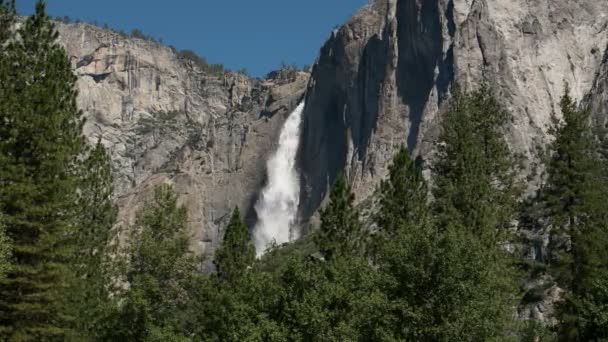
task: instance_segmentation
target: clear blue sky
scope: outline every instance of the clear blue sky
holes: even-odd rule
[[[367,0],[177,0],[170,1],[149,0],[47,0],[47,12],[53,16],[67,16],[89,22],[96,21],[100,24],[106,23],[111,27],[129,32],[134,28],[138,28],[148,35],[163,39],[164,44],[173,45],[179,49],[192,49],[213,63],[221,63],[231,69],[245,68],[254,76],[260,76],[280,66],[281,62],[300,65],[313,63],[321,44],[326,40],[334,26],[341,24],[351,14],[365,4]],[[33,11],[35,0],[16,0],[19,14],[29,14]]]

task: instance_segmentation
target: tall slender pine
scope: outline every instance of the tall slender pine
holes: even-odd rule
[[[108,308],[108,303],[111,296],[109,285],[113,276],[111,257],[115,252],[111,249],[114,245],[112,230],[116,220],[117,210],[113,202],[113,181],[110,158],[104,146],[99,142],[93,147],[89,147],[78,170],[78,204],[76,208],[77,229],[70,236],[71,251],[70,266],[73,272],[73,277],[66,297],[71,313],[75,335],[83,337],[94,337],[99,335],[100,322]]]
[[[548,220],[552,227],[551,244],[552,253],[550,261],[552,270],[558,281],[567,291],[562,302],[558,305],[557,316],[560,322],[559,331],[560,340],[569,341],[580,341],[608,339],[608,253],[605,246],[608,241],[608,216],[605,211],[608,195],[606,166],[599,154],[598,145],[591,127],[590,112],[571,98],[567,87],[560,103],[562,120],[554,119],[552,131],[556,138],[551,147],[552,154],[547,167],[548,176],[546,184],[541,191],[541,198]]]
[[[431,339],[442,340],[487,340],[504,335],[509,328],[517,289],[514,282],[514,269],[509,256],[501,247],[507,240],[518,192],[514,176],[513,159],[505,140],[503,131],[510,116],[502,108],[486,86],[477,91],[465,95],[456,88],[453,103],[443,119],[436,160],[433,165],[434,181],[433,194],[435,198],[433,205],[435,220],[441,236],[438,242],[433,296],[437,301],[432,307],[436,335]]]
[[[17,38],[9,41],[0,60],[0,210],[4,213],[7,232],[13,243],[14,264],[7,278],[0,283],[0,337],[20,341],[38,341],[61,337],[64,333],[65,312],[60,293],[64,289],[68,251],[65,247],[65,238],[75,227],[74,208],[77,196],[77,178],[74,170],[83,145],[81,134],[82,123],[81,114],[76,105],[75,76],[64,50],[56,43],[57,33],[50,19],[46,14],[44,1],[37,1],[35,12],[16,32]]]
[[[12,32],[11,30],[15,17],[15,11],[14,0],[7,3],[3,0],[0,0],[0,58],[3,58],[5,45],[10,37]],[[4,220],[0,214],[0,279],[4,277],[10,268],[12,251],[12,245],[10,240],[7,235]]]

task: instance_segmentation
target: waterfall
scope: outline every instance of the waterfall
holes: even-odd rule
[[[293,225],[296,218],[299,201],[300,184],[296,167],[296,156],[298,148],[300,135],[301,118],[304,107],[304,101],[289,115],[281,131],[278,148],[274,155],[268,160],[267,165],[268,182],[255,206],[258,221],[254,229],[254,237],[256,252],[258,256],[262,255],[269,244],[273,242],[280,244],[293,240],[299,237],[293,229]]]

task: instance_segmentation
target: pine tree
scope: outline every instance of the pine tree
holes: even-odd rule
[[[4,46],[9,38],[11,37],[11,27],[14,23],[15,11],[14,1],[5,4],[4,0],[0,0],[0,58],[3,58],[4,50]],[[11,262],[12,246],[11,242],[7,235],[6,228],[0,213],[0,279],[4,278],[10,267]]]
[[[446,113],[441,126],[442,130],[438,146],[438,156],[433,168],[435,186],[433,189],[435,214],[443,226],[457,224],[472,230],[492,244],[504,238],[503,233],[510,224],[515,206],[518,188],[515,181],[514,159],[504,138],[503,129],[510,119],[510,115],[505,111],[491,94],[486,85],[479,90],[466,95],[456,88],[451,109]]]
[[[390,165],[388,178],[382,181],[377,193],[377,210],[374,215],[378,230],[374,236],[375,248],[374,258],[383,280],[382,288],[390,304],[384,309],[390,313],[395,321],[404,323],[393,325],[394,335],[404,340],[415,340],[424,337],[431,338],[422,331],[431,323],[430,314],[428,310],[429,296],[436,284],[432,282],[437,252],[437,231],[431,223],[427,199],[428,189],[420,167],[410,159],[408,151],[402,146]]]
[[[226,229],[224,237],[220,248],[216,251],[215,258],[215,264],[217,268],[218,275],[225,280],[231,281],[240,277],[246,270],[250,266],[255,262],[255,251],[250,239],[248,229],[242,221],[238,207],[233,211],[229,224]]]
[[[552,229],[551,241],[552,257],[550,261],[552,269],[559,283],[568,290],[563,302],[558,306],[559,331],[560,339],[566,341],[584,341],[608,338],[608,293],[605,285],[608,280],[608,253],[605,247],[608,242],[608,216],[605,212],[605,205],[608,199],[606,183],[608,179],[605,165],[599,155],[598,148],[591,128],[590,113],[586,108],[581,108],[571,97],[567,87],[560,103],[562,120],[554,119],[552,131],[556,138],[551,147],[552,155],[547,166],[548,175],[546,184],[541,191],[541,201],[545,207],[545,212]]]
[[[82,336],[94,336],[98,334],[99,320],[103,318],[111,295],[109,291],[110,278],[113,276],[109,256],[113,254],[111,232],[116,220],[117,210],[113,202],[113,179],[111,170],[110,157],[104,147],[99,140],[94,147],[88,148],[87,155],[83,160],[79,168],[77,217],[78,223],[78,228],[72,235],[71,241],[72,247],[70,266],[74,273],[67,296],[72,312],[75,334]]]
[[[0,215],[0,281],[4,278],[11,267],[12,246],[10,240],[6,234],[6,228],[3,221],[3,219]]]
[[[433,207],[440,236],[436,244],[437,251],[430,282],[432,286],[427,304],[431,309],[426,316],[431,318],[423,332],[433,340],[486,340],[504,336],[510,323],[517,290],[514,281],[514,269],[509,255],[499,246],[507,240],[518,192],[514,177],[513,158],[508,148],[502,131],[509,118],[486,86],[475,92],[466,95],[456,89],[453,102],[442,121],[437,158],[433,165],[434,181],[433,193],[435,198]]]
[[[389,173],[388,178],[382,181],[376,193],[378,210],[374,216],[374,220],[377,225],[379,230],[379,234],[387,235],[388,239],[405,225],[415,225],[423,222],[428,218],[427,201],[427,194],[428,190],[426,182],[423,177],[421,168],[410,157],[406,148],[403,144],[393,159],[392,164],[388,167]]]
[[[65,331],[65,312],[60,293],[64,289],[66,274],[70,272],[65,266],[68,255],[64,237],[76,227],[73,208],[76,204],[77,182],[74,170],[83,145],[81,115],[76,106],[75,76],[64,50],[56,43],[57,33],[45,11],[44,1],[37,1],[35,13],[15,32],[18,38],[10,40],[0,59],[0,211],[4,213],[7,232],[13,243],[14,264],[7,278],[0,282],[0,337],[23,341],[61,338]]]
[[[329,202],[325,208],[321,211],[321,224],[316,236],[315,241],[323,254],[328,260],[340,256],[356,255],[360,253],[363,242],[362,229],[358,211],[354,206],[354,196],[350,187],[343,176],[339,175],[330,191]]]
[[[124,282],[128,284],[128,289],[117,293],[119,306],[117,312],[108,319],[113,321],[105,331],[105,336],[101,336],[98,340],[152,341],[185,340],[182,324],[182,314],[190,301],[190,293],[188,289],[190,278],[196,270],[196,259],[189,250],[189,237],[187,231],[187,209],[177,204],[177,197],[170,186],[163,185],[155,190],[154,199],[138,215],[134,226],[130,227],[131,235],[126,251]]]

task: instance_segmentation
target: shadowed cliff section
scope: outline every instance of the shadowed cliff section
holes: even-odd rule
[[[377,125],[379,97],[384,79],[384,72],[387,61],[387,40],[368,28],[379,25],[385,8],[376,8],[377,4],[371,4],[361,10],[342,28],[333,32],[331,37],[321,49],[319,57],[314,67],[307,95],[302,134],[298,160],[301,171],[301,197],[300,216],[306,221],[317,209],[325,197],[328,186],[332,184],[338,174],[345,170],[349,157],[364,162],[372,135]]]
[[[422,117],[432,89],[435,85],[435,69],[441,61],[443,44],[441,22],[437,0],[419,0],[398,1],[397,6],[398,30],[398,47],[399,55],[397,73],[397,85],[399,94],[402,100],[409,108],[408,118],[411,124],[407,140],[408,147],[412,152],[416,147]]]

